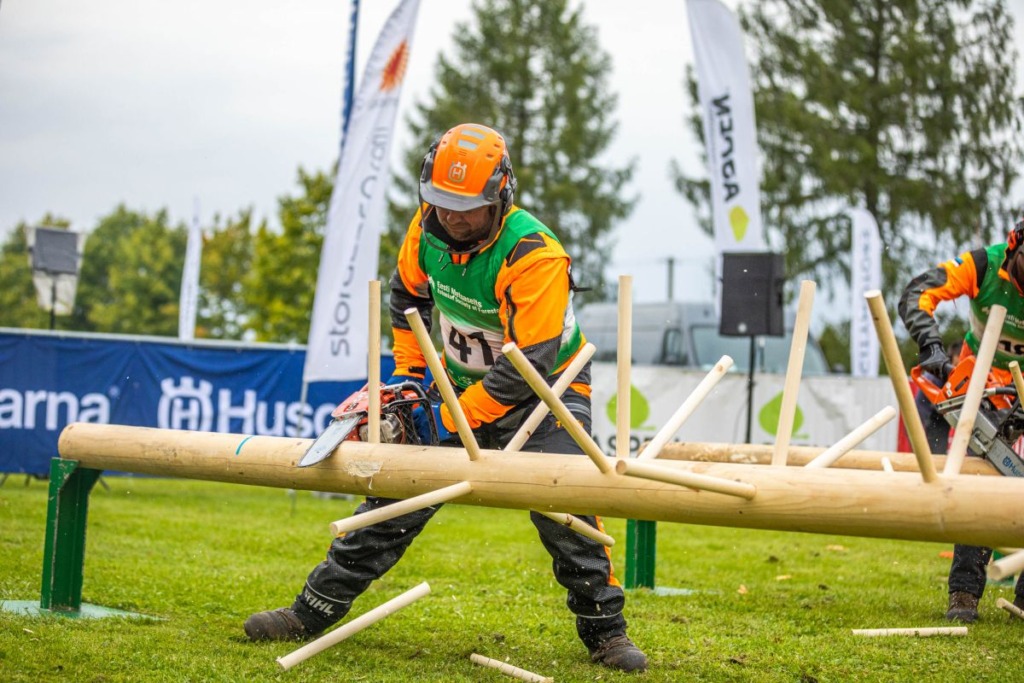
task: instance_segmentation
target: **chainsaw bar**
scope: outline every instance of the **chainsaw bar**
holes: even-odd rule
[[[324,430],[307,450],[298,463],[298,467],[306,467],[314,465],[328,458],[342,441],[346,439],[358,425],[363,416],[362,414],[354,414],[332,420]]]

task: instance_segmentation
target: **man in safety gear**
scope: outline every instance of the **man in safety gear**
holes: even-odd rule
[[[996,350],[991,372],[1002,384],[1011,385],[1012,377],[1007,366],[1014,360],[1024,364],[1024,248],[1024,219],[1015,225],[1006,242],[966,252],[915,277],[904,290],[898,306],[899,315],[920,350],[919,366],[944,383],[954,366],[944,347],[934,315],[939,303],[965,296],[970,299],[970,324],[958,359],[964,359],[977,352],[991,306],[1000,305],[1006,308],[1007,314]],[[956,544],[948,578],[949,599],[946,618],[970,623],[978,619],[978,605],[986,586],[986,567],[993,553],[991,548]],[[1016,582],[1014,604],[1024,610],[1024,573]]]
[[[390,308],[394,338],[395,375],[386,383],[408,380],[424,381],[427,365],[403,311],[415,307],[429,330],[433,308],[438,308],[445,370],[459,396],[458,402],[481,448],[503,449],[539,401],[501,349],[513,341],[552,385],[586,343],[572,309],[571,260],[552,231],[529,213],[513,204],[516,182],[503,136],[488,127],[469,123],[451,128],[430,148],[423,161],[419,183],[420,207],[409,225],[391,282]],[[332,542],[327,558],[312,571],[292,607],[252,615],[244,626],[253,640],[305,638],[318,633],[342,618],[369,584],[392,567],[438,509],[437,505],[345,534]],[[575,616],[577,632],[595,662],[624,671],[645,671],[648,659],[626,636],[624,593],[612,570],[609,549],[534,511],[530,517],[552,559],[555,577],[568,593],[568,607]],[[520,449],[529,452],[584,454],[566,430],[550,413]],[[563,395],[562,400],[589,434],[591,425],[590,368],[588,363]],[[391,504],[393,500],[369,496],[356,511],[356,515]],[[455,433],[455,424],[446,405],[439,412],[444,428]],[[584,521],[601,530],[600,518],[584,517]],[[459,445],[458,435],[451,435],[445,445]]]

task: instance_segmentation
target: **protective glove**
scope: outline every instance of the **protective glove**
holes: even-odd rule
[[[420,386],[424,386],[425,378],[408,375],[402,375],[396,374],[387,379],[383,384],[388,385],[399,384],[405,382],[413,382],[419,384]]]
[[[940,343],[930,343],[920,350],[919,359],[919,365],[923,371],[930,373],[938,378],[944,383],[953,369],[953,365],[942,344]]]

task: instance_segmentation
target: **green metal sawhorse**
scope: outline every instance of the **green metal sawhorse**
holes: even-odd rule
[[[77,461],[54,458],[51,460],[41,593],[40,601],[3,601],[0,606],[5,611],[33,614],[51,614],[73,617],[146,616],[120,610],[82,603],[83,570],[89,494],[103,471],[81,467]]]

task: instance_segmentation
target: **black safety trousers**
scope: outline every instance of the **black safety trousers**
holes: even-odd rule
[[[436,505],[347,533],[332,542],[326,558],[309,575],[303,591],[297,596],[292,608],[310,632],[317,633],[346,616],[355,598],[397,563],[411,543],[442,505]],[[576,617],[577,633],[590,650],[612,635],[625,633],[624,592],[612,574],[612,566],[605,546],[531,510],[531,519],[545,548],[551,556],[555,578],[568,592],[567,606]],[[547,452],[585,455],[567,432],[550,413],[520,450],[527,452]],[[538,402],[532,399],[495,423],[481,427],[473,432],[481,448],[499,449],[506,445]],[[562,400],[588,432],[591,428],[591,399],[569,388]],[[394,503],[393,498],[367,497],[354,514],[360,514]],[[598,527],[595,517],[581,517],[588,524]],[[459,441],[455,438],[442,445],[459,446]]]

